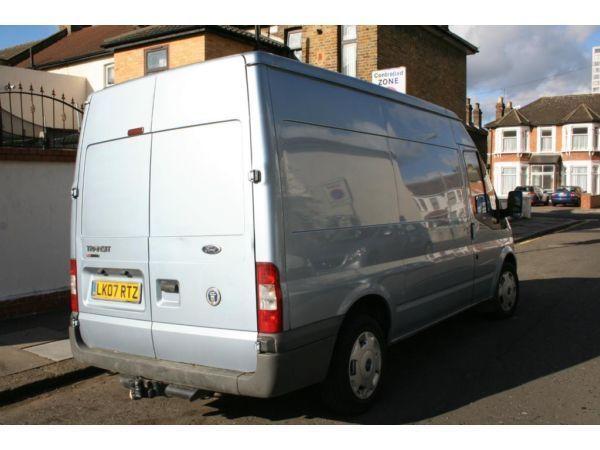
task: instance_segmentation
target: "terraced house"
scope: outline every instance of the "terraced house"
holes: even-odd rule
[[[490,130],[488,144],[488,159],[490,163],[494,185],[499,196],[504,197],[518,185],[537,185],[546,190],[553,190],[562,185],[575,185],[592,194],[600,194],[600,94],[584,94],[540,98],[529,104],[517,109],[513,108],[510,102],[505,106],[504,99],[500,97],[496,106],[496,119],[485,126]]]

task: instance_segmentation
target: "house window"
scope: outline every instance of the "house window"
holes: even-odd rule
[[[145,51],[145,69],[146,73],[150,73],[168,69],[168,51],[167,47],[161,47],[157,48],[149,49]]]
[[[346,75],[352,76],[356,76],[357,60],[357,25],[347,25],[345,26],[341,26],[341,72]]]
[[[588,131],[587,127],[577,127],[572,129],[572,137],[571,146],[572,150],[586,150],[588,147]]]
[[[517,131],[502,131],[502,152],[515,152],[517,149]]]
[[[571,185],[578,186],[583,190],[581,191],[587,191],[587,167],[572,167],[571,172]]]
[[[104,85],[105,87],[110,86],[114,84],[114,63],[112,63],[104,65]]]
[[[517,171],[515,167],[501,167],[501,189],[502,195],[507,195],[511,191],[513,191],[517,184]]]
[[[540,142],[540,150],[543,152],[547,152],[552,151],[552,129],[541,129]]]
[[[292,51],[294,55],[299,61],[303,61],[302,56],[302,29],[291,29],[287,31],[286,44]]]

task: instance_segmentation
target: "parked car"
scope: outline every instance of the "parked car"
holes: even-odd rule
[[[560,204],[569,205],[580,206],[581,204],[582,189],[577,186],[560,186],[552,195],[551,199],[553,207]]]
[[[499,319],[513,315],[519,296],[517,265],[507,211],[500,209],[483,162],[459,118],[444,108],[343,75],[265,53],[251,52],[158,73],[92,93],[86,109],[72,191],[71,264],[71,346],[76,360],[121,373],[133,399],[163,393],[191,398],[200,390],[256,397],[272,397],[321,382],[324,401],[333,408],[350,414],[364,411],[375,399],[388,375],[386,346],[477,304]]]
[[[528,186],[517,186],[514,191],[522,191],[526,195],[530,197],[532,206],[539,205],[548,205],[550,200],[550,195],[546,194],[539,186],[526,185]]]

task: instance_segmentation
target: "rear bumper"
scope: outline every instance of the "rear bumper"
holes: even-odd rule
[[[551,201],[554,204],[574,204],[579,202],[579,199],[563,198],[552,198]]]
[[[290,349],[289,342],[297,342],[297,338],[289,339],[283,338],[284,334],[272,336],[275,343],[271,343],[269,347],[283,350],[275,353],[257,353],[257,366],[255,372],[248,373],[197,365],[181,363],[88,347],[83,341],[78,328],[71,326],[69,332],[72,351],[75,359],[84,363],[128,376],[141,377],[166,383],[192,387],[211,391],[260,398],[274,397],[323,381],[326,376],[340,321],[335,318],[316,334],[320,339]]]

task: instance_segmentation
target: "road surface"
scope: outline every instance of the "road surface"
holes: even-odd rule
[[[338,423],[389,424],[421,423],[438,424],[600,424],[600,226],[600,221],[590,220],[580,226],[518,245],[518,271],[521,282],[521,304],[516,316],[507,321],[488,321],[471,310],[392,347],[389,357],[388,380],[379,403],[366,414],[350,418],[336,417],[320,405],[316,389],[310,388],[274,400],[261,400],[224,396],[190,403],[184,400],[163,398],[131,401],[115,375],[104,374],[0,409],[0,423],[35,424],[311,424]]]

